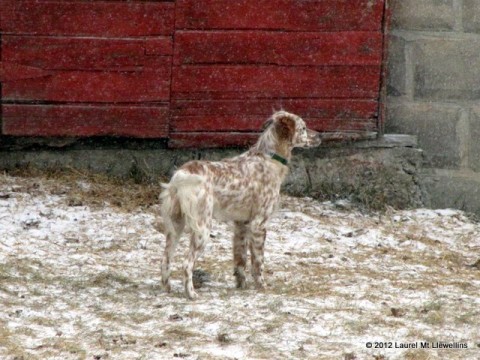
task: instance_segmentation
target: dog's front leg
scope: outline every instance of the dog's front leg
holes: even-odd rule
[[[246,283],[245,270],[247,259],[247,230],[245,222],[235,222],[234,225],[233,250],[234,264],[234,274],[236,278],[236,287],[242,289],[246,289]]]
[[[262,289],[265,287],[265,283],[263,274],[264,264],[264,247],[266,236],[266,229],[263,224],[259,226],[253,226],[251,227],[249,240],[251,256],[252,273],[256,288],[258,289]]]

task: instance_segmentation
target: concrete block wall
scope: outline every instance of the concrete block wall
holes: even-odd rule
[[[389,53],[387,87],[388,99],[385,129],[386,133],[401,133],[417,135],[419,146],[424,150],[425,160],[425,181],[431,200],[430,205],[434,207],[456,207],[471,211],[480,212],[480,202],[469,203],[469,199],[479,198],[472,195],[472,190],[480,189],[480,0],[389,0],[392,13],[392,24],[389,42]],[[469,182],[468,186],[464,186],[465,195],[458,199],[466,178]]]

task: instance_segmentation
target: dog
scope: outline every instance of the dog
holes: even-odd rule
[[[180,237],[185,230],[191,233],[189,253],[183,265],[185,296],[194,300],[197,296],[191,279],[195,263],[203,251],[210,234],[213,219],[234,222],[233,253],[236,288],[246,289],[247,246],[250,250],[251,258],[251,272],[257,289],[262,289],[265,285],[263,273],[264,249],[267,222],[277,207],[280,199],[280,187],[287,174],[293,148],[297,147],[306,148],[315,147],[321,144],[321,134],[307,128],[303,118],[285,111],[277,111],[265,123],[258,141],[246,152],[238,156],[220,161],[190,161],[177,169],[168,184],[162,184],[163,190],[160,196],[164,231],[166,238],[166,245],[161,267],[163,285],[167,292],[172,291],[169,279],[171,272],[171,261]]]

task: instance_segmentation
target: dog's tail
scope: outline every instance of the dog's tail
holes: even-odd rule
[[[174,219],[183,220],[186,226],[194,232],[199,233],[198,221],[201,209],[198,207],[199,197],[202,195],[200,190],[204,187],[199,186],[205,181],[203,177],[199,175],[182,170],[177,171],[168,184],[161,184],[164,189],[160,195],[161,207],[161,213],[164,220],[164,226],[166,231],[176,234],[177,230],[174,224]]]

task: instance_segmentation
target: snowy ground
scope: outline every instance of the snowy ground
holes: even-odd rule
[[[103,202],[101,190],[95,193],[96,203],[72,197],[71,192],[91,194],[96,185],[83,180],[59,181],[42,178],[23,178],[0,175],[0,359],[13,359],[312,359],[480,359],[480,266],[473,266],[480,257],[480,225],[470,220],[461,211],[447,210],[390,211],[383,214],[367,215],[350,208],[312,200],[284,197],[282,208],[271,222],[266,247],[266,276],[268,288],[264,291],[234,289],[231,259],[230,229],[226,224],[215,224],[213,238],[198,266],[212,275],[212,281],[198,290],[202,298],[191,303],[182,294],[180,265],[188,242],[184,239],[177,255],[173,277],[174,292],[166,295],[161,288],[159,266],[165,238],[153,229],[155,206],[127,209]],[[404,349],[399,346],[421,346],[421,341],[429,345],[430,349]],[[438,349],[449,344],[456,349]]]

